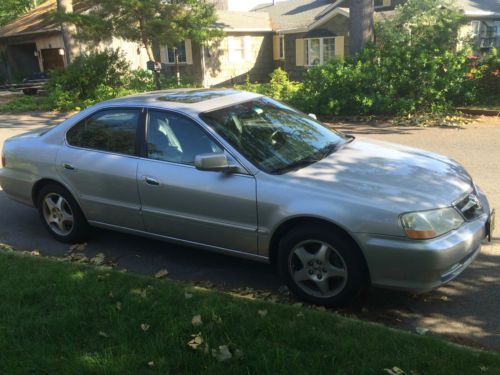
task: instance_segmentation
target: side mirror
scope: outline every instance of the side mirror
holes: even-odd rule
[[[224,153],[211,153],[207,154],[203,154],[195,156],[195,166],[198,170],[205,171],[210,171],[230,173],[238,172],[240,169],[238,166],[229,164],[227,157]]]
[[[317,120],[317,118],[316,114],[312,113],[310,113],[307,115],[315,120]]]

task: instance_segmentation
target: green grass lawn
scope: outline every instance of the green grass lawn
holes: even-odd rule
[[[312,309],[247,300],[170,281],[156,279],[14,253],[0,252],[0,374],[149,374],[347,374],[387,374],[386,369],[397,367],[409,374],[500,374],[500,355],[463,348],[434,338],[410,334]],[[199,332],[203,340],[196,351],[186,344]],[[191,319],[199,313],[202,324],[194,327]],[[220,356],[231,352],[232,358],[222,361]]]

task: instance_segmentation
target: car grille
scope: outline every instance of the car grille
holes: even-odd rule
[[[469,221],[475,219],[483,214],[484,210],[476,190],[475,188],[466,195],[457,201],[454,205],[461,213],[465,219]]]

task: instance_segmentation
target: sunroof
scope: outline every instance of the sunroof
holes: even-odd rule
[[[162,101],[184,103],[197,103],[216,98],[237,94],[238,91],[231,89],[220,89],[210,90],[205,89],[201,90],[193,90],[179,91],[160,96],[158,100]]]

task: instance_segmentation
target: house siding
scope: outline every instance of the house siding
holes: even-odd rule
[[[273,62],[272,33],[239,33],[233,32],[220,39],[209,42],[204,48],[204,60],[202,54],[202,47],[197,43],[192,43],[192,48],[193,64],[179,64],[178,68],[181,76],[197,84],[209,87],[216,86],[228,86],[239,83],[242,83],[249,77],[251,81],[266,81],[274,66]],[[229,49],[229,37],[245,37],[250,38],[249,49],[246,54],[247,59],[236,61],[231,58],[231,53]],[[176,79],[176,65],[163,65],[163,69],[162,73],[171,78]],[[206,65],[203,68],[203,59]],[[157,53],[159,58],[159,50]]]
[[[286,71],[291,79],[296,80],[300,80],[309,67],[297,66],[296,63],[296,40],[305,38],[325,36],[344,36],[344,55],[348,56],[348,18],[341,15],[338,15],[322,25],[318,26],[317,28],[306,33],[285,34],[285,59],[275,61],[275,68],[280,67]]]

